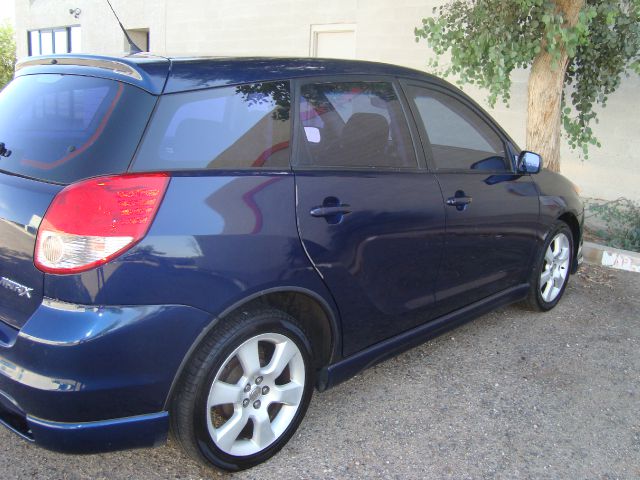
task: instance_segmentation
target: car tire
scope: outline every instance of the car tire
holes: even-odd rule
[[[224,319],[210,333],[196,350],[185,369],[171,402],[170,415],[172,435],[187,454],[209,466],[229,471],[236,471],[252,467],[270,458],[282,448],[295,432],[306,412],[312,395],[314,380],[311,345],[302,327],[289,315],[279,310],[267,308],[258,310],[240,312]]]
[[[565,292],[570,276],[574,251],[574,243],[572,231],[566,223],[559,220],[546,236],[545,241],[536,258],[530,281],[530,288],[526,304],[532,311],[548,311],[556,306]]]

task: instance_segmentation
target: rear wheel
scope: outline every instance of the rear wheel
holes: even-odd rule
[[[573,237],[570,228],[563,222],[559,221],[555,227],[548,235],[530,279],[531,287],[527,301],[529,306],[535,310],[546,311],[556,306],[565,291],[569,278],[573,253]]]
[[[172,405],[172,432],[186,452],[197,459],[226,470],[238,470],[251,467],[268,459],[284,446],[300,424],[310,401],[313,385],[310,344],[304,332],[292,317],[278,310],[267,309],[243,314],[228,319],[211,333],[199,348],[188,366]]]

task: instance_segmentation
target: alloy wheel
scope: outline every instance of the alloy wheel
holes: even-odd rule
[[[545,253],[543,268],[540,277],[539,287],[542,298],[545,302],[552,302],[558,297],[567,279],[570,267],[570,256],[571,250],[570,241],[565,233],[559,232],[550,243]]]
[[[253,337],[243,343],[232,352],[225,360],[217,373],[209,391],[206,407],[207,411],[207,424],[209,435],[218,448],[228,454],[236,456],[247,456],[261,452],[279,438],[286,430],[294,418],[302,400],[305,382],[305,366],[301,352],[293,340],[283,335],[275,333],[265,333]]]

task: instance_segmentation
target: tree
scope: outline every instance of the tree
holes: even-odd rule
[[[16,59],[16,49],[13,28],[9,25],[0,25],[0,91],[13,78]]]
[[[488,90],[488,102],[493,107],[499,98],[508,104],[512,71],[517,68],[530,68],[528,89],[527,148],[543,155],[546,167],[558,172],[560,167],[560,138],[563,125],[570,147],[580,149],[587,158],[590,145],[600,145],[591,128],[592,122],[598,123],[595,105],[605,106],[609,95],[617,89],[623,76],[640,72],[640,0],[454,0],[434,9],[434,17],[423,19],[421,27],[415,29],[416,41],[425,38],[438,57],[448,52],[452,61],[443,69],[437,58],[429,63],[443,74],[456,76],[460,84],[469,83],[476,84]]]

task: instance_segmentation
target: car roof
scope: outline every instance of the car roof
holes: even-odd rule
[[[447,82],[421,71],[389,64],[368,61],[313,58],[263,57],[163,57],[146,54],[139,54],[123,57],[115,57],[92,55],[63,54],[37,57],[29,57],[19,62],[16,67],[16,77],[25,75],[41,73],[59,73],[85,75],[109,78],[133,84],[154,94],[179,92],[244,83],[330,75],[334,76],[349,75],[384,76],[389,75],[426,80],[443,85],[449,85]]]
[[[172,69],[165,89],[166,93],[251,82],[333,75],[331,76],[352,75],[379,76],[384,75],[399,76],[426,79],[440,83],[446,82],[420,71],[384,63],[356,60],[328,59],[321,58],[253,57],[217,58],[172,58]]]

